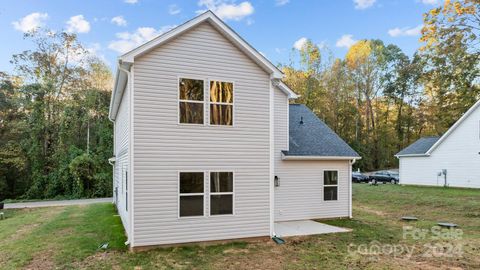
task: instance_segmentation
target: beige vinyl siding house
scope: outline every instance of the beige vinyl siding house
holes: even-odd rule
[[[128,215],[127,202],[128,191],[129,167],[129,153],[130,129],[129,125],[130,107],[130,96],[129,98],[130,91],[128,85],[125,88],[124,95],[118,108],[117,116],[114,127],[114,153],[115,157],[114,176],[114,181],[113,185],[114,189],[114,202],[116,203],[119,214],[126,231],[129,231],[130,223],[130,219]]]
[[[422,138],[395,155],[399,158],[399,172],[400,184],[418,185],[462,187],[469,188],[480,188],[480,101],[477,101],[442,137],[430,137]]]
[[[288,150],[289,100],[296,97],[295,93],[279,80],[284,76],[281,72],[212,13],[207,12],[121,56],[109,116],[115,124],[115,141],[114,188],[120,191],[115,200],[128,235],[128,244],[132,247],[148,246],[231,239],[273,236],[276,206],[274,180],[276,173],[287,182],[295,181],[295,166],[280,169],[281,165],[292,161],[282,161],[282,150]],[[350,200],[346,195],[350,160],[360,157],[356,156],[325,164],[339,167],[339,180],[338,205],[329,210],[320,210],[324,206],[319,204],[316,211],[307,210],[305,215],[288,215],[293,208],[287,207],[283,219],[349,216],[348,207]],[[305,188],[311,180],[311,186],[320,188],[322,161],[293,162],[311,169],[312,176],[303,178]],[[128,173],[128,196],[122,191],[121,169],[126,166]],[[127,158],[117,145],[127,137]],[[285,191],[285,198],[295,196]]]

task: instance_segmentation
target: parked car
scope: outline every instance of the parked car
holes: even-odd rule
[[[383,183],[387,183],[398,184],[399,180],[399,177],[398,173],[389,171],[377,171],[370,175],[370,180],[375,183],[381,182]]]
[[[369,177],[359,172],[352,172],[352,182],[357,183],[368,183],[369,181]]]

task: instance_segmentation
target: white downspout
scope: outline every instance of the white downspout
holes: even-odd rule
[[[126,87],[128,87],[128,84],[131,83],[131,72],[121,66],[121,62],[119,62],[118,67],[118,69],[126,73],[127,75],[127,83]],[[133,236],[133,232],[132,227],[133,225],[132,218],[129,218],[130,220],[129,228],[130,232],[128,235],[128,238],[124,245],[128,245],[132,242],[130,240]],[[129,184],[133,183],[131,175],[131,170],[129,167],[128,172]],[[131,142],[131,138],[129,138],[129,156],[131,155],[131,149],[132,145]],[[132,210],[131,208],[133,207],[129,207],[128,215],[131,215]],[[132,109],[130,105],[129,106],[129,113],[130,115],[132,110]],[[129,157],[129,165],[130,167],[132,165],[130,161],[131,161]],[[130,187],[129,191],[133,193],[133,191]],[[130,88],[129,92],[131,93],[133,90]],[[129,114],[129,123],[131,121],[130,116]],[[131,126],[131,124],[129,128],[130,130]],[[128,131],[131,133],[131,130]],[[132,102],[130,99],[130,103]]]
[[[356,159],[352,159],[349,163],[350,163],[349,170],[349,177],[348,182],[349,180],[349,218],[351,218],[353,217],[352,212],[352,184],[353,186],[352,179],[352,167],[354,163],[355,165]]]
[[[270,80],[269,106],[269,165],[269,195],[270,214],[269,218],[270,226],[270,237],[275,236],[274,219],[274,177],[275,173],[274,164],[274,158],[275,154],[274,149],[274,94],[274,88],[272,80]]]

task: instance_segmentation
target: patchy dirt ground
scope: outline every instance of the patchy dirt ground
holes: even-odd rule
[[[287,244],[277,245],[273,241],[235,242],[220,245],[175,247],[132,253],[123,245],[125,238],[122,225],[111,204],[59,207],[39,209],[17,210],[6,212],[7,218],[0,222],[0,269],[200,269],[391,269],[480,269],[480,221],[477,215],[480,208],[480,190],[405,187],[394,185],[371,186],[365,185],[354,185],[354,219],[345,219],[322,221],[329,224],[353,229],[353,232],[303,237],[287,238]],[[460,224],[461,237],[434,239],[431,229],[440,219]],[[426,234],[419,238],[404,236],[404,225],[416,230],[427,230]],[[399,220],[402,215],[416,215],[420,221],[409,223]],[[108,250],[100,250],[99,246],[108,241]]]

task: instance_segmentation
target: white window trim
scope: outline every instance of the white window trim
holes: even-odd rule
[[[210,170],[212,171],[208,171],[208,198],[209,202],[208,217],[212,217],[235,216],[235,203],[236,199],[235,192],[235,171],[233,170]],[[211,182],[210,175],[213,172],[231,172],[232,174],[232,192],[211,192],[211,188],[210,183]],[[214,195],[232,195],[232,214],[218,214],[212,215],[211,212],[211,196]]]
[[[324,169],[322,172],[322,194],[323,202],[338,202],[339,200],[339,193],[340,173],[338,169]],[[324,188],[326,187],[337,187],[337,200],[325,200],[324,194]],[[333,171],[337,172],[337,184],[335,185],[325,185],[325,172],[328,171]]]
[[[200,76],[180,75],[178,76],[177,77],[177,123],[178,125],[187,126],[205,126],[206,124],[206,118],[207,108],[206,96],[208,92],[206,90],[206,84],[207,80],[203,77]],[[180,99],[180,81],[181,79],[202,80],[203,82],[203,97],[204,97],[203,101],[195,100],[186,100]],[[180,120],[180,102],[194,103],[203,104],[203,122],[202,124],[192,123],[181,123]]]
[[[207,193],[206,191],[208,186],[206,184],[206,173],[208,172],[201,170],[180,170],[182,171],[177,171],[177,218],[180,219],[201,219],[206,217],[205,212],[206,214],[206,197]],[[203,173],[203,182],[204,192],[202,193],[189,193],[181,194],[180,191],[180,173]],[[183,216],[185,217],[180,216],[180,197],[185,196],[199,196],[202,195],[203,197],[203,214],[198,216]]]
[[[223,127],[230,128],[235,127],[236,113],[235,107],[236,97],[236,85],[235,81],[225,79],[217,78],[208,78],[207,80],[207,84],[206,88],[207,96],[206,95],[208,105],[208,109],[207,122],[209,126],[218,127]],[[210,83],[213,81],[217,81],[221,82],[232,83],[233,91],[233,101],[232,103],[220,102],[211,102],[210,99]],[[232,125],[225,125],[211,124],[210,121],[210,114],[211,116],[210,106],[211,104],[216,105],[231,105],[232,107]]]

